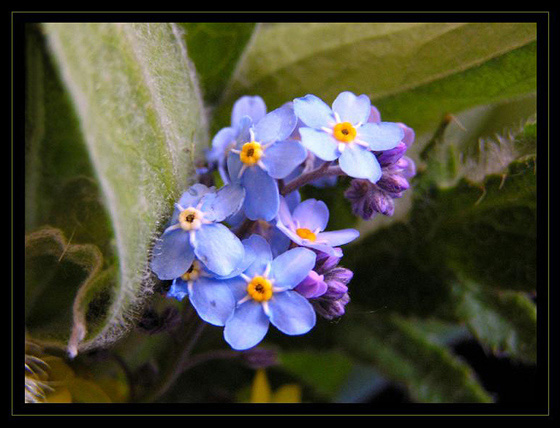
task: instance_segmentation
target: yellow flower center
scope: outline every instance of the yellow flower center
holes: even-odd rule
[[[255,141],[251,141],[244,144],[239,155],[241,161],[245,164],[249,165],[253,165],[257,163],[261,158],[263,154],[263,150],[261,144]]]
[[[191,266],[181,277],[185,282],[197,280],[200,276],[201,268],[199,263],[195,260],[193,262]]]
[[[343,122],[335,125],[333,129],[333,134],[336,139],[341,142],[348,143],[354,140],[356,136],[357,132],[353,125],[348,122]]]
[[[272,283],[268,279],[262,276],[255,276],[249,283],[247,286],[247,292],[250,297],[256,301],[259,302],[267,301],[271,299],[273,294]]]
[[[296,234],[303,239],[305,239],[313,242],[316,241],[316,235],[310,230],[306,228],[299,228],[296,230]]]
[[[203,217],[202,212],[194,208],[190,207],[181,212],[178,218],[181,228],[187,231],[199,229],[202,224],[201,218]]]

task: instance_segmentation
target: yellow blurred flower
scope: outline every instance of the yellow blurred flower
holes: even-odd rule
[[[275,391],[272,391],[264,369],[257,369],[251,388],[250,403],[301,403],[301,389],[299,385],[295,384],[287,384],[280,387]]]

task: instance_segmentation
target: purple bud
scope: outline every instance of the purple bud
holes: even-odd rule
[[[268,349],[256,347],[257,348],[252,348],[243,352],[241,356],[243,360],[249,367],[253,369],[257,369],[269,367],[278,364],[278,359],[277,352],[271,349]]]
[[[416,168],[415,163],[412,159],[405,156],[399,160],[399,164],[401,165],[402,170],[401,174],[406,178],[408,179],[414,177],[416,174]]]
[[[387,166],[393,164],[403,157],[406,152],[408,147],[404,142],[400,142],[395,148],[376,153],[377,158],[382,167]]]
[[[381,178],[377,183],[379,187],[389,193],[394,194],[402,192],[408,189],[410,186],[406,178],[397,173],[390,173],[384,172]]]
[[[342,267],[336,267],[329,271],[325,276],[325,280],[328,284],[329,281],[337,281],[345,285],[349,283],[353,276],[353,272],[349,269]]]
[[[323,295],[327,291],[328,287],[323,275],[318,275],[313,269],[304,280],[295,287],[295,291],[299,292],[301,294],[308,299],[312,298],[316,298]]]
[[[341,258],[337,256],[332,255],[322,252],[318,252],[314,269],[318,274],[324,274],[332,269],[337,266]]]
[[[409,148],[413,143],[415,139],[415,133],[413,129],[409,127],[402,123],[397,123],[401,128],[404,132],[404,137],[402,141],[402,142],[406,144],[407,148]]]
[[[319,299],[312,302],[315,310],[319,315],[326,319],[330,320],[341,317],[345,312],[345,307],[350,301],[349,294],[344,294],[340,299],[336,300],[329,300]]]
[[[378,186],[365,179],[353,179],[350,186],[345,192],[345,197],[350,200],[354,214],[366,220],[371,219],[376,213],[380,213],[384,215],[391,216],[394,212],[394,205],[393,200],[390,194],[383,190]]]

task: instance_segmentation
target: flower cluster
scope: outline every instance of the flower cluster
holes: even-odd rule
[[[348,286],[353,272],[338,265],[343,253],[340,247],[356,239],[359,234],[356,229],[328,230],[329,209],[323,201],[312,199],[302,200],[299,189],[305,184],[326,187],[334,185],[340,177],[348,176],[353,179],[346,194],[356,215],[370,219],[376,211],[390,215],[390,209],[378,200],[399,197],[408,186],[407,180],[413,173],[414,165],[404,154],[414,139],[413,130],[401,124],[382,121],[366,95],[357,96],[350,92],[342,92],[330,107],[314,95],[307,95],[268,113],[264,100],[257,96],[244,96],[234,104],[230,125],[216,134],[206,155],[208,163],[200,180],[182,195],[165,230],[154,246],[151,265],[153,271],[161,280],[173,280],[167,295],[182,301],[186,296],[202,320],[223,328],[224,338],[233,349],[242,350],[252,348],[263,340],[271,324],[285,335],[299,335],[307,333],[315,326],[317,314],[329,320],[342,316],[349,301]],[[217,171],[225,184],[217,190],[212,184],[212,171]]]

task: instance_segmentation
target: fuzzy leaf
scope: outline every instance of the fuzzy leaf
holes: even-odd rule
[[[472,106],[494,102],[535,91],[536,77],[535,43],[536,25],[528,23],[318,23],[303,25],[296,23],[262,25],[244,56],[235,75],[226,92],[223,106],[228,106],[241,95],[258,94],[264,97],[269,107],[273,108],[311,92],[329,103],[343,90],[368,94],[380,109],[384,120],[405,122],[420,132],[430,129],[444,113],[462,111]]]
[[[197,145],[206,139],[206,124],[202,114],[201,100],[194,83],[194,75],[179,29],[173,24],[64,24],[50,23],[43,25],[49,45],[63,80],[71,95],[111,220],[114,231],[119,264],[119,274],[115,294],[105,323],[94,339],[81,349],[106,344],[118,338],[126,330],[136,308],[150,292],[151,283],[148,277],[147,264],[152,243],[170,212],[173,202],[187,186],[189,177],[193,172],[193,162]]]
[[[345,334],[339,335],[339,340],[349,354],[359,360],[371,364],[384,375],[392,380],[406,385],[413,400],[419,402],[442,403],[465,402],[492,402],[491,398],[477,381],[471,368],[453,355],[446,347],[430,341],[421,329],[417,328],[414,323],[397,316],[386,317],[377,315],[354,316],[347,327]]]

